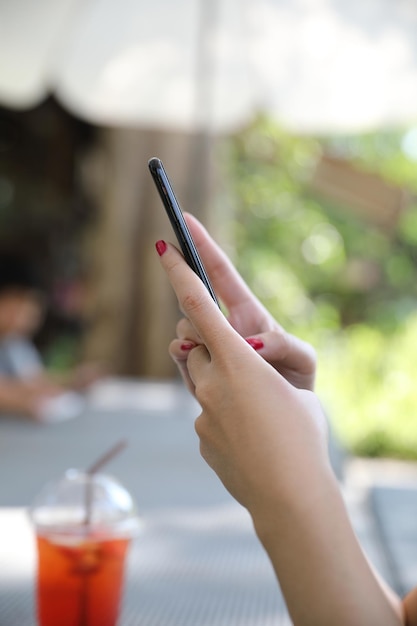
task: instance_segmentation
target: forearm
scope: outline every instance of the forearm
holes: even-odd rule
[[[31,397],[29,396],[27,388],[25,384],[13,378],[1,376],[0,379],[0,413],[21,414],[26,415],[29,411],[30,401]]]
[[[281,499],[276,508],[260,515],[253,514],[256,531],[268,554],[275,570],[291,616],[295,626],[396,626],[403,624],[400,600],[384,588],[368,563],[358,543],[349,520],[345,506],[337,484],[328,473],[319,481],[304,484],[303,497],[288,498],[284,504]]]
[[[38,419],[38,409],[39,405],[44,399],[56,393],[57,389],[56,385],[51,384],[47,379],[20,380],[13,377],[0,376],[0,413],[4,414],[19,415],[25,416],[34,419]]]

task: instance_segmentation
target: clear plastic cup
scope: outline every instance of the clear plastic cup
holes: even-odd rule
[[[115,478],[102,474],[89,474],[76,470],[68,470],[62,478],[45,486],[35,500],[30,510],[30,516],[36,532],[38,558],[37,575],[37,614],[39,626],[116,626],[121,607],[126,560],[132,539],[139,531],[139,520],[134,502],[127,490]]]

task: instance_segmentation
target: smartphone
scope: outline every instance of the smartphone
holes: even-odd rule
[[[181,208],[174,193],[172,186],[165,170],[163,164],[159,158],[153,157],[148,162],[148,166],[168,216],[177,239],[185,259],[188,264],[200,278],[208,290],[211,296],[219,307],[219,303],[190,232],[185,221]]]

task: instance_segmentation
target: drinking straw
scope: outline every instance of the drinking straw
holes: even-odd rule
[[[87,479],[86,483],[85,504],[85,510],[86,508],[84,523],[85,526],[89,526],[91,523],[93,496],[93,476],[108,463],[127,446],[127,440],[121,440],[100,456],[86,471]]]
[[[85,512],[84,525],[86,529],[91,525],[93,496],[93,476],[126,447],[128,441],[121,440],[100,456],[86,471],[87,480],[86,480],[85,503]],[[80,603],[79,626],[88,626],[89,581],[89,572],[83,572],[83,578],[82,585],[80,589]]]
[[[103,454],[87,469],[86,473],[89,475],[95,474],[98,471],[111,460],[128,445],[126,440],[121,440],[110,448],[110,449]]]

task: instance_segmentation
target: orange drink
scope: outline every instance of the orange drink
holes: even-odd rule
[[[36,584],[36,598],[38,626],[116,626],[122,603],[123,587],[128,551],[132,538],[138,533],[139,521],[135,505],[130,495],[120,483],[112,477],[97,473],[92,475],[75,470],[68,470],[62,478],[46,485],[34,501],[30,514],[36,535],[38,562]]]
[[[94,536],[81,540],[71,541],[71,537],[48,537],[37,535],[38,553],[37,604],[39,626],[116,626],[122,597],[125,560],[130,539],[125,538],[103,539]]]

